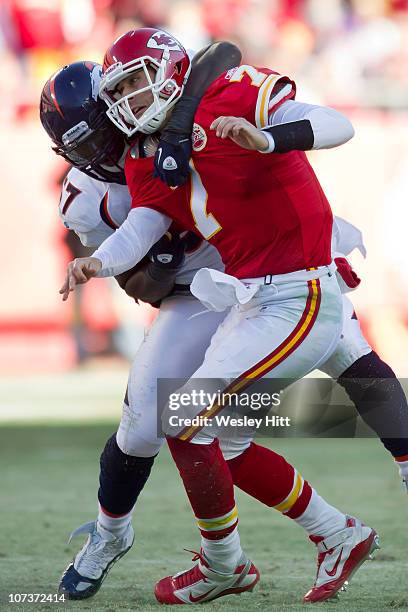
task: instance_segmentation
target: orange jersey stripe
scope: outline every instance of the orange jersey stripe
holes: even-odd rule
[[[107,225],[113,229],[117,229],[119,227],[112,218],[109,213],[108,207],[109,191],[107,191],[103,197],[100,204],[100,214],[102,219]]]

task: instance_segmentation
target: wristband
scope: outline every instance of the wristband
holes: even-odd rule
[[[258,152],[265,154],[272,153],[275,149],[275,141],[272,135],[269,131],[264,130],[262,130],[268,141],[268,146],[266,150],[259,150],[258,148]]]
[[[310,121],[307,119],[300,120],[271,126],[261,129],[266,134],[272,136],[274,143],[274,147],[273,151],[276,153],[286,153],[295,150],[301,150],[306,151],[312,149],[314,144],[314,133]]]

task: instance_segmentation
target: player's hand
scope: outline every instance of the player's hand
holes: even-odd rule
[[[266,136],[259,129],[242,117],[222,116],[214,120],[209,128],[216,131],[216,136],[222,139],[229,138],[238,145],[243,148],[251,150],[263,151],[267,149],[269,144]]]
[[[92,257],[85,257],[83,258],[76,258],[68,264],[64,283],[59,291],[62,296],[63,301],[67,300],[69,293],[73,291],[77,285],[86,283],[91,278],[95,276],[100,270],[102,266],[102,262],[98,258]]]
[[[148,254],[150,260],[155,268],[160,268],[164,273],[167,269],[171,271],[180,268],[184,262],[186,242],[182,239],[178,233],[174,233],[166,232],[160,239],[150,250]]]
[[[189,164],[192,148],[190,136],[169,132],[164,132],[158,144],[154,160],[154,176],[159,178],[170,187],[176,187],[184,184],[189,176]]]

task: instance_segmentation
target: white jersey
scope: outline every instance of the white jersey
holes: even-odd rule
[[[72,168],[65,179],[63,184],[59,207],[59,214],[65,226],[76,233],[84,246],[97,247],[119,227],[120,227],[127,217],[131,208],[131,198],[127,186],[99,181],[90,177],[77,169]],[[204,266],[223,271],[224,267],[220,256],[216,248],[203,240],[195,249],[186,253],[184,264],[180,267],[175,280],[177,284],[190,284],[196,272]]]

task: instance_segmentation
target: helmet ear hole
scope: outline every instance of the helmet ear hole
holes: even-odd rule
[[[178,75],[180,75],[182,70],[182,62],[180,61],[175,64],[175,70]]]

